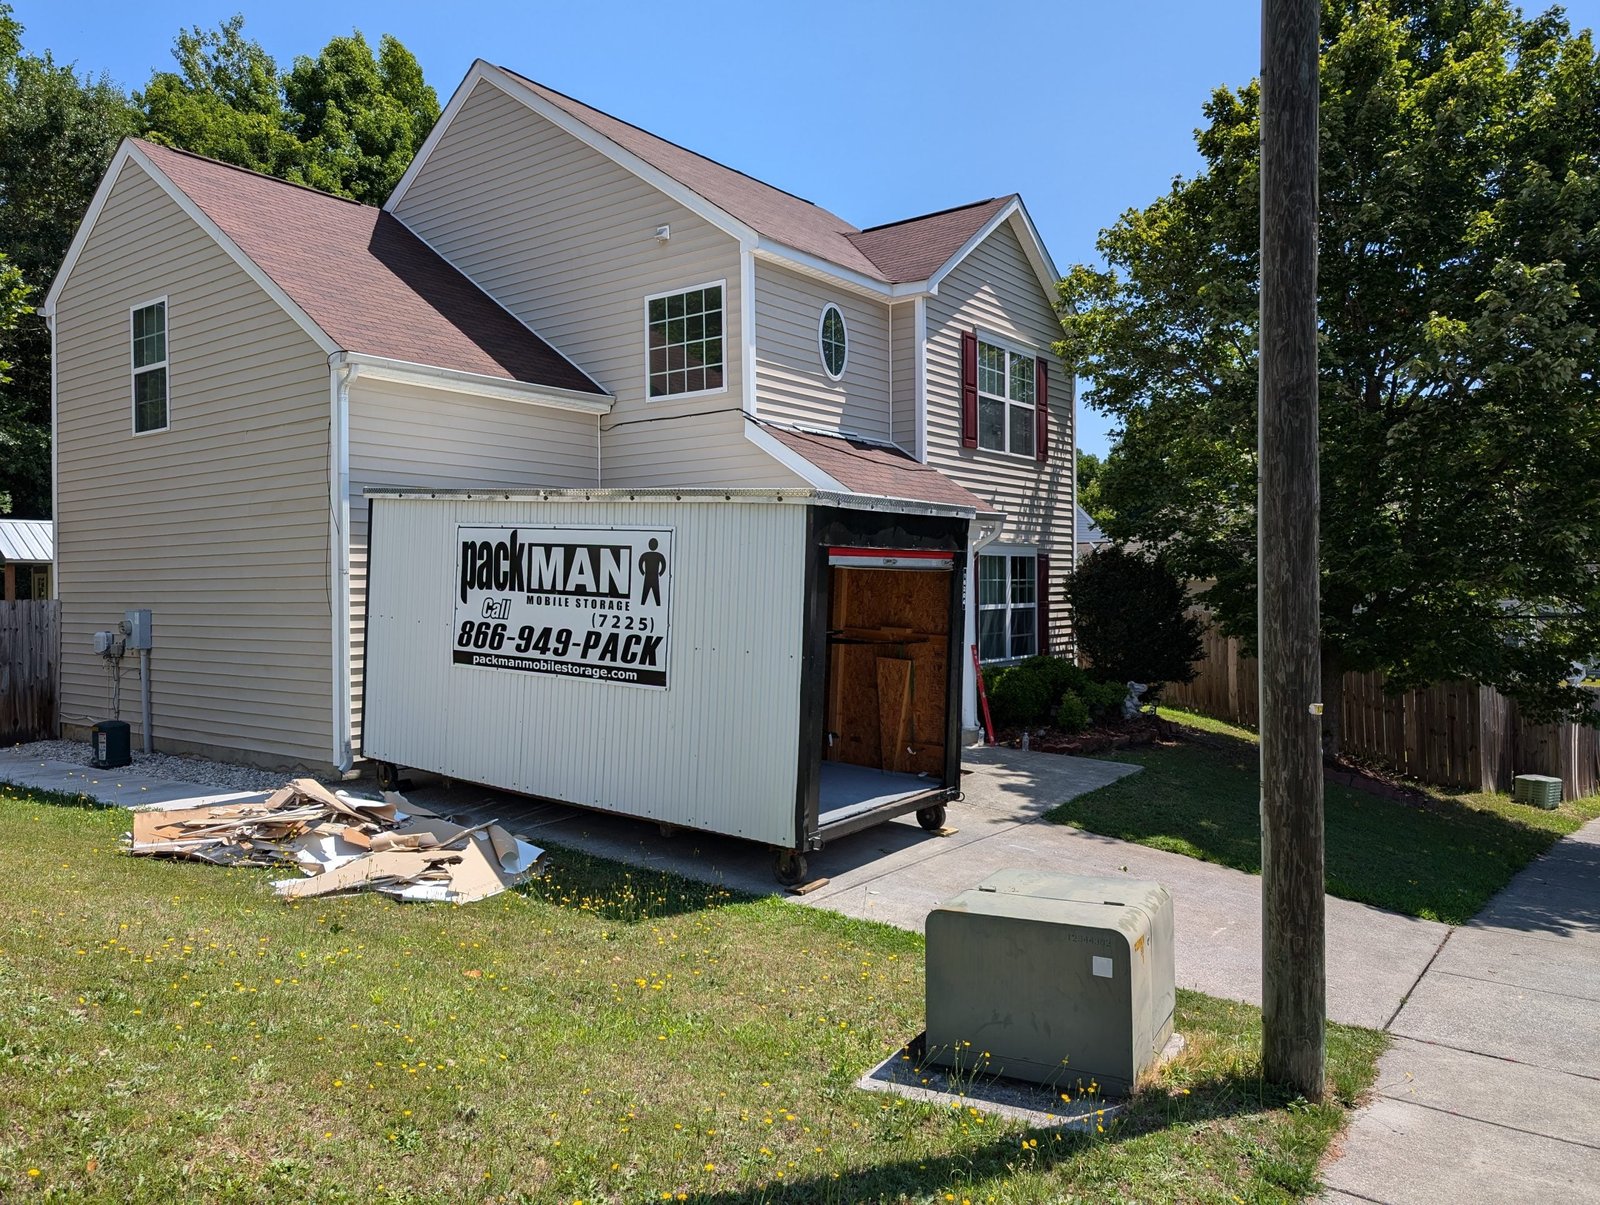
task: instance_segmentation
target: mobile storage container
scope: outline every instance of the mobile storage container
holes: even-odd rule
[[[371,491],[362,742],[386,779],[408,768],[668,825],[729,835],[773,847],[781,882],[805,878],[805,854],[835,837],[911,811],[930,830],[944,825],[944,804],[959,793],[964,578],[971,512],[956,508],[804,490],[551,491],[523,492]]]

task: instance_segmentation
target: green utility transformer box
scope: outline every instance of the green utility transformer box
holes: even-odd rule
[[[1173,908],[1169,891],[1152,881],[1007,870],[933,909],[926,921],[926,1058],[936,1065],[1054,1085],[1075,1095],[1094,1081],[1106,1093],[1125,1094],[1171,1038],[1175,1000]]]

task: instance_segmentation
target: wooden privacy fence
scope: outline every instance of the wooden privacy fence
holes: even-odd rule
[[[0,746],[30,740],[52,738],[58,734],[59,625],[60,605],[58,600],[0,602]]]
[[[1509,791],[1515,774],[1545,774],[1562,779],[1564,799],[1600,793],[1600,733],[1593,727],[1575,723],[1539,724],[1522,719],[1516,703],[1490,688],[1457,681],[1391,695],[1385,691],[1383,674],[1345,673],[1341,691],[1343,750],[1353,757],[1380,762],[1407,776],[1434,785],[1478,791]],[[1204,651],[1195,682],[1166,686],[1163,700],[1253,728],[1259,725],[1257,661],[1241,654],[1238,642],[1208,625],[1203,636]]]

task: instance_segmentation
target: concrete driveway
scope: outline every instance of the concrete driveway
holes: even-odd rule
[[[1243,872],[1045,822],[1039,817],[1060,803],[1138,771],[1137,767],[1113,762],[996,748],[965,751],[964,800],[949,807],[950,837],[930,836],[907,817],[841,839],[810,858],[811,878],[828,877],[828,884],[797,899],[802,904],[919,931],[931,907],[1002,868],[1036,868],[1075,873],[1156,879],[1174,894],[1177,933],[1176,972],[1179,984],[1217,996],[1260,1003],[1260,879]],[[436,809],[501,817],[537,843],[547,842],[756,894],[776,893],[769,853],[760,847],[696,832],[663,837],[655,824],[523,800],[473,787],[428,785],[408,793],[418,802]],[[1392,1018],[1449,931],[1447,927],[1332,898],[1327,901],[1329,1014],[1336,1021],[1380,1028]]]
[[[1600,1202],[1600,822],[1595,820],[1525,869],[1469,924],[1453,932],[1388,1028],[1396,1040],[1381,1062],[1375,1099],[1358,1113],[1337,1157],[1325,1168],[1326,1201],[1408,1203],[1502,1201]]]

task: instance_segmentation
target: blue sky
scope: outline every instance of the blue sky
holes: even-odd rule
[[[416,54],[443,104],[475,57],[490,59],[824,206],[862,227],[1013,191],[1021,193],[1059,268],[1094,258],[1095,234],[1129,207],[1144,205],[1199,164],[1191,137],[1210,89],[1252,78],[1259,63],[1259,4],[1252,0],[1146,0],[1131,5],[1079,0],[835,4],[765,0],[667,5],[626,0],[415,3],[404,0],[277,0],[251,7],[242,0],[13,0],[27,44],[138,89],[153,70],[170,68],[172,38],[182,26],[213,26],[238,10],[246,14],[246,30],[283,63],[357,27],[370,37],[393,32]],[[1107,420],[1087,409],[1080,416],[1079,446],[1104,453]],[[1600,0],[1567,4],[1575,26],[1600,23]]]

